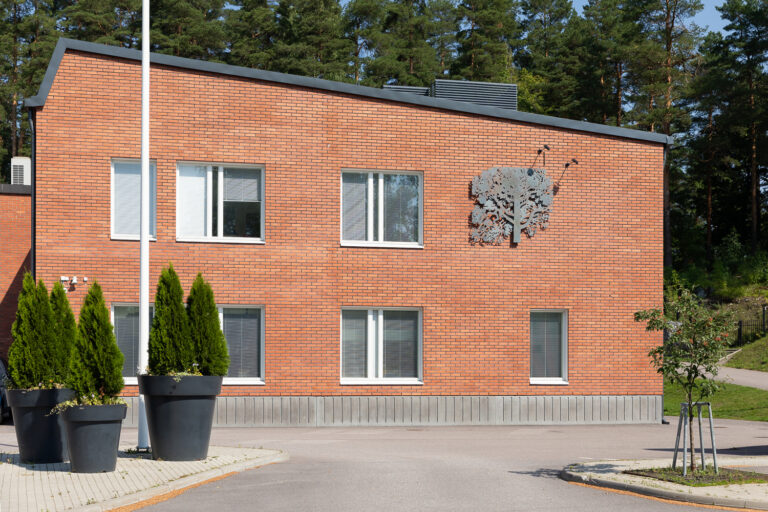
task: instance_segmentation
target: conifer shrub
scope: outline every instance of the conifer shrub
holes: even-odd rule
[[[149,339],[149,374],[154,375],[173,375],[194,373],[194,366],[195,361],[193,340],[190,335],[189,320],[184,305],[183,291],[178,276],[170,264],[161,274],[157,287],[154,314]]]
[[[229,356],[226,341],[221,328],[218,311],[210,284],[198,273],[190,291],[187,302],[187,310],[196,359],[198,371],[204,375],[219,376],[226,376],[229,365]]]
[[[52,343],[56,345],[60,355],[56,355],[52,360],[52,364],[56,366],[56,373],[63,376],[64,382],[69,373],[70,356],[77,333],[77,324],[66,294],[64,288],[60,282],[56,280],[50,295],[50,302],[52,313],[52,333],[53,339]]]
[[[117,344],[110,318],[110,314],[104,300],[102,290],[98,282],[94,282],[90,288],[81,309],[77,332],[70,360],[70,375],[67,383],[76,393],[75,403],[89,405],[123,403],[117,397],[124,385],[122,374],[123,356]]]
[[[30,273],[26,273],[18,300],[18,307],[12,329],[13,341],[9,349],[8,360],[9,386],[18,389],[46,389],[59,388],[65,381],[67,373],[60,361],[67,363],[68,357],[53,335],[53,315],[47,290],[41,280],[37,285]]]

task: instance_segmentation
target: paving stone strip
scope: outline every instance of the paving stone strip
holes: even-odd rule
[[[768,484],[751,484],[693,487],[641,476],[624,474],[624,470],[636,470],[671,466],[671,458],[643,460],[610,460],[594,461],[570,465],[559,474],[564,480],[629,491],[655,497],[691,503],[738,508],[768,510]],[[768,464],[768,456],[718,456],[718,466],[750,471],[763,472]],[[711,465],[711,457],[707,463]]]
[[[208,458],[202,461],[179,462],[155,461],[147,454],[133,452],[126,446],[120,448],[116,470],[110,473],[86,474],[71,473],[69,463],[28,465],[21,463],[17,452],[5,451],[0,453],[0,512],[53,512],[66,510],[91,511],[104,511],[138,502],[220,476],[288,459],[288,455],[282,451],[235,447],[210,447]]]

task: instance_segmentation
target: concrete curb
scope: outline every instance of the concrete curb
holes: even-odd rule
[[[559,476],[562,480],[618,490],[625,491],[657,498],[695,504],[757,510],[768,510],[768,500],[746,500],[713,496],[704,496],[693,494],[686,494],[681,491],[676,492],[651,486],[647,486],[597,477],[588,473],[579,473],[568,470],[574,466],[569,466],[560,471]],[[654,482],[649,477],[648,482]]]
[[[275,454],[244,461],[188,476],[138,492],[90,505],[73,509],[79,512],[106,512],[123,507],[138,505],[142,502],[170,493],[182,490],[189,487],[203,484],[209,481],[215,480],[248,470],[275,463],[287,461],[290,457],[287,452],[277,450]]]

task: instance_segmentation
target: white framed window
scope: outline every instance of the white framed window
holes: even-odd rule
[[[111,209],[110,237],[114,239],[131,240],[139,240],[140,232],[140,210],[141,162],[137,159],[111,159],[111,195],[110,199]],[[156,192],[156,162],[150,161],[150,238],[156,239],[156,213],[157,209]]]
[[[177,163],[176,224],[177,240],[191,242],[264,243],[264,168],[260,166],[252,166],[231,164]]]
[[[421,310],[416,308],[382,308],[378,309],[358,308],[344,308],[341,314],[341,384],[394,384],[405,385],[422,384],[422,317]]]
[[[228,347],[230,358],[229,371],[222,384],[264,384],[264,333],[263,308],[259,306],[239,306],[219,306],[219,319]],[[117,343],[124,356],[123,375],[126,385],[137,385],[139,353],[139,306],[135,303],[112,303],[112,322]],[[154,307],[150,304],[150,329]]]
[[[138,304],[132,303],[113,303],[111,308],[112,322],[117,343],[124,357],[122,375],[127,385],[136,385],[137,381],[136,376],[139,370],[139,308]],[[152,319],[154,312],[154,307],[150,304],[150,329]]]
[[[409,248],[421,248],[423,244],[423,176],[420,172],[343,170],[341,174],[341,244],[345,246],[375,246]]]
[[[228,305],[219,307],[219,314],[223,332],[227,342],[230,359],[229,369],[223,384],[264,384],[264,307],[256,306]]]
[[[568,384],[568,373],[567,369],[568,355],[568,311],[555,309],[542,309],[530,311],[530,384],[539,384],[562,385]]]

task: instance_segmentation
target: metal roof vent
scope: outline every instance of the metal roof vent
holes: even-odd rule
[[[13,157],[11,160],[11,184],[16,185],[31,185],[31,159],[28,157]]]
[[[481,82],[458,80],[437,79],[430,87],[405,86],[393,85],[384,85],[383,88],[393,91],[465,102],[517,111],[517,84]]]

